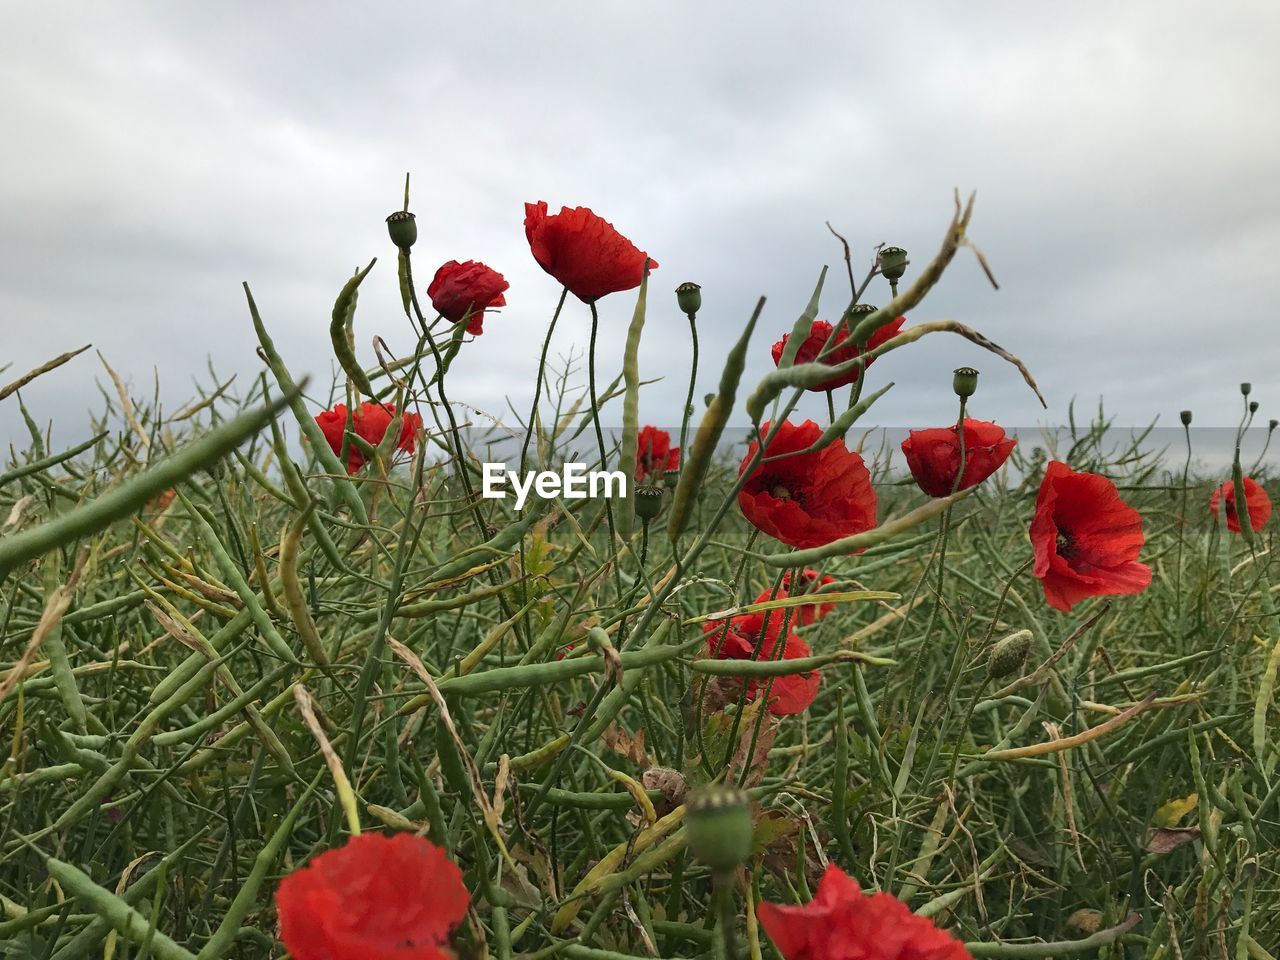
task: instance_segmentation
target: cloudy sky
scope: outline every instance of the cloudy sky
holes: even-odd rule
[[[676,423],[687,370],[687,329],[669,291],[686,279],[704,286],[702,393],[714,387],[721,359],[761,294],[769,296],[747,375],[771,368],[768,345],[794,322],[823,263],[834,268],[822,315],[834,319],[848,290],[827,219],[850,238],[860,275],[880,241],[908,247],[919,265],[938,248],[956,187],[979,194],[971,232],[1002,284],[994,292],[966,253],[910,320],[962,319],[1026,360],[1051,404],[1044,413],[1011,368],[957,338],[937,336],[877,364],[871,380],[899,384],[876,411],[881,424],[940,425],[953,416],[950,369],[970,363],[984,372],[973,413],[1017,426],[1063,421],[1071,397],[1091,407],[1102,394],[1120,424],[1176,423],[1179,408],[1194,408],[1199,426],[1235,424],[1240,380],[1252,380],[1264,416],[1279,416],[1280,122],[1271,98],[1280,86],[1280,7],[1268,2],[980,3],[624,4],[550,1],[541,3],[7,4],[0,8],[0,362],[2,383],[59,352],[91,342],[144,395],[158,369],[163,399],[174,410],[212,367],[245,382],[260,366],[239,282],[249,280],[275,339],[294,371],[330,378],[327,322],[335,294],[355,265],[381,258],[363,291],[355,327],[365,362],[375,333],[400,352],[409,349],[383,217],[400,206],[403,172],[412,171],[419,279],[445,259],[483,259],[509,278],[508,306],[453,366],[453,394],[501,417],[509,394],[523,410],[558,287],[532,260],[521,228],[525,200],[592,207],[658,260],[641,373],[667,379],[642,400],[645,421]],[[65,443],[82,437],[103,371],[92,350],[24,391],[27,407]],[[601,377],[616,373],[634,296],[620,293],[602,301]],[[587,309],[571,301],[553,344],[557,355],[586,347]],[[0,440],[24,434],[12,398],[0,408]]]

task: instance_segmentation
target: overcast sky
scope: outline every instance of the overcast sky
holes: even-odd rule
[[[703,284],[701,394],[714,388],[722,359],[760,294],[768,296],[747,376],[770,370],[769,345],[791,326],[824,263],[833,267],[821,317],[836,318],[848,289],[826,219],[850,238],[860,276],[876,243],[904,245],[921,266],[938,247],[956,188],[979,194],[971,232],[1002,284],[994,292],[966,252],[909,322],[952,317],[974,326],[1028,362],[1051,405],[1044,414],[1012,368],[955,337],[934,336],[877,364],[870,380],[899,384],[877,409],[877,422],[898,426],[940,425],[954,416],[950,369],[968,363],[983,371],[973,414],[1019,426],[1062,421],[1072,395],[1091,408],[1102,394],[1120,424],[1176,423],[1179,408],[1194,408],[1199,426],[1236,423],[1239,381],[1252,380],[1264,417],[1280,415],[1280,293],[1275,266],[1280,240],[1279,6],[1271,2],[977,3],[545,3],[5,4],[0,13],[0,367],[0,384],[61,351],[92,342],[142,395],[158,367],[165,404],[175,410],[212,365],[243,383],[260,368],[239,282],[248,279],[276,342],[294,371],[330,378],[327,322],[335,294],[355,265],[380,258],[361,295],[355,328],[364,362],[374,333],[403,353],[412,342],[397,301],[394,254],[382,220],[400,205],[404,171],[410,170],[420,239],[413,255],[422,284],[444,259],[482,259],[509,278],[508,305],[454,364],[452,395],[502,417],[509,394],[523,410],[558,287],[532,260],[522,229],[524,201],[590,206],[657,259],[641,374],[668,379],[643,395],[643,420],[676,423],[689,362],[686,326],[670,292],[685,279]],[[102,369],[92,350],[24,391],[27,407],[65,443],[83,437]],[[616,374],[634,294],[602,301],[601,378]],[[557,355],[587,345],[588,310],[571,298],[553,346]],[[0,407],[2,438],[24,434],[12,397]],[[888,299],[879,281],[867,300]]]

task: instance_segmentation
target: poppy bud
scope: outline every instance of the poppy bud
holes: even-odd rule
[[[1243,396],[1248,397],[1252,390],[1252,384],[1248,382],[1244,382],[1240,384],[1240,390]]]
[[[1256,413],[1260,405],[1258,401],[1251,401],[1249,405],[1249,412],[1252,414]]]
[[[1030,649],[1032,635],[1029,630],[1020,630],[999,641],[991,647],[988,657],[988,676],[995,679],[1020,671],[1024,664]]]
[[[1270,431],[1273,431],[1280,427],[1280,420],[1271,419],[1268,426]]]
[[[403,250],[408,251],[418,238],[414,213],[406,211],[396,211],[386,218],[390,238],[396,246]]]
[[[688,847],[695,857],[719,874],[731,871],[746,860],[751,851],[753,836],[753,821],[749,801],[745,792],[736,788],[722,785],[711,785],[692,793],[687,800],[688,813],[685,821]]]
[[[908,264],[907,251],[901,247],[889,246],[881,249],[879,256],[880,272],[887,280],[896,281],[902,277]]]
[[[974,395],[977,386],[979,371],[971,367],[955,368],[953,379],[953,390],[958,397],[966,399]]]
[[[663,476],[665,486],[669,489],[674,489],[678,483],[680,472],[678,469],[670,469],[665,471]]]
[[[1186,427],[1191,425],[1192,421],[1192,410],[1182,410],[1180,414],[1181,423]]]
[[[634,493],[634,504],[635,514],[646,524],[660,516],[664,503],[664,491],[661,486],[638,486]]]
[[[684,313],[692,319],[701,307],[700,285],[692,282],[686,282],[679,285],[675,291],[679,308]]]

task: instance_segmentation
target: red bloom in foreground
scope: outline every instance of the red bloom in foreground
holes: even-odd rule
[[[547,202],[540,201],[535,204],[526,203],[525,230],[532,254],[542,268],[584,302],[591,303],[608,294],[638,287],[642,280],[646,255],[609,223],[586,207],[562,208],[559,214],[549,216]],[[650,258],[649,269],[657,269],[658,263]]]
[[[343,847],[327,851],[284,878],[275,895],[280,923],[281,937],[293,960],[445,960],[453,955],[444,949],[452,932],[465,915],[470,899],[458,867],[429,840],[402,832],[390,837],[377,833],[354,836]]]
[[[645,426],[639,431],[637,449],[637,462],[635,475],[637,482],[641,482],[651,474],[661,474],[669,470],[678,470],[680,462],[680,447],[672,447],[669,433],[652,426]]]
[[[758,908],[759,921],[785,960],[971,960],[971,955],[960,941],[934,925],[930,919],[913,914],[904,903],[888,893],[863,894],[856,882],[832,863],[827,867],[813,899],[805,906],[791,906],[762,902]]]
[[[832,612],[835,607],[835,603],[820,603],[814,602],[770,612],[773,617],[790,611],[793,625],[808,626]],[[816,571],[805,568],[800,577],[800,590],[798,595],[818,592],[822,587],[835,582],[835,578],[829,575],[823,575],[820,579]],[[783,576],[781,588],[775,593],[770,589],[766,589],[756,598],[755,603],[762,603],[791,596],[792,573],[788,570]]]
[[[375,447],[381,443],[392,420],[395,410],[394,406],[365,401],[353,414],[353,430],[356,435]],[[340,455],[347,422],[347,406],[338,403],[332,410],[322,412],[314,417],[335,455]],[[423,427],[421,417],[415,413],[408,413],[403,416],[397,448],[411,454],[415,448],[415,433]],[[354,474],[365,462],[364,454],[352,443],[348,451],[348,474]]]
[[[836,346],[818,361],[818,355],[826,345],[833,329],[831,324],[818,320],[813,323],[808,335],[798,351],[794,361],[796,364],[817,362],[833,366],[856,358],[860,353],[856,344],[848,342],[849,334],[848,329],[842,329],[836,338]],[[873,350],[897,335],[905,321],[905,317],[899,317],[877,329],[866,343],[865,351]],[[861,371],[856,366],[851,370],[808,389],[815,392],[823,392],[852,384],[858,380]],[[776,366],[780,361],[790,335],[786,334],[772,346],[772,356]],[[867,360],[866,367],[870,366],[873,360]]]
[[[476,261],[459,262],[452,260],[440,266],[426,291],[435,310],[455,325],[467,317],[467,332],[473,335],[481,334],[485,309],[507,305],[503,293],[510,287],[503,275],[484,264]]]
[[[952,494],[961,462],[960,435],[955,426],[911,431],[901,446],[912,474],[923,491],[934,498]],[[1006,461],[1017,441],[1006,437],[1003,429],[994,423],[966,418],[963,423],[964,455],[964,470],[958,490],[970,488],[984,481]]]
[[[778,611],[771,611],[772,615],[768,620],[760,613],[732,617],[727,621],[713,621],[702,624],[710,655],[721,660],[756,660],[763,662],[776,659],[774,652],[782,631],[783,618]],[[778,716],[797,714],[807,709],[816,698],[821,678],[817,670],[804,673],[774,677],[770,686],[768,680],[747,682],[748,698],[754,698],[758,690],[769,686],[769,712]],[[810,656],[810,648],[794,631],[788,630],[781,658],[791,660]],[[758,643],[760,647],[759,654],[753,657]]]
[[[1100,475],[1072,471],[1065,463],[1050,461],[1040,487],[1029,532],[1035,555],[1034,575],[1041,580],[1047,602],[1056,609],[1066,611],[1081,600],[1092,596],[1142,593],[1151,582],[1152,569],[1137,560],[1145,540],[1140,514],[1121,499],[1113,483]]]
[[[848,450],[839,438],[820,450],[757,465],[738,496],[739,505],[746,519],[762,531],[791,546],[810,549],[875,527],[877,502],[868,471],[860,454]],[[786,420],[765,453],[765,458],[801,451],[816,443],[823,430],[811,420],[796,426]],[[753,441],[739,471],[744,470],[759,448],[760,439]],[[761,427],[761,440],[769,434],[771,426],[768,422]]]
[[[1272,511],[1272,503],[1264,488],[1251,478],[1245,477],[1243,481],[1247,511],[1252,529],[1257,532],[1265,525]],[[1226,500],[1227,522],[1228,529],[1236,534],[1242,531],[1235,505],[1235,490],[1233,481],[1229,481],[1215,489],[1211,496],[1209,505],[1214,518],[1218,519],[1220,504],[1224,495]]]

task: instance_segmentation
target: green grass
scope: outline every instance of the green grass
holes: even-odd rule
[[[1109,433],[1105,421],[1072,427],[1053,456],[1112,478],[1143,516],[1155,579],[1144,595],[1087,601],[1066,615],[1048,608],[1030,571],[1027,531],[1044,453],[1019,448],[1008,470],[953,507],[941,597],[937,593],[937,518],[861,554],[824,562],[842,592],[885,591],[898,599],[851,599],[802,633],[816,656],[856,650],[823,666],[820,696],[806,714],[774,720],[737,700],[721,711],[699,701],[699,616],[750,601],[782,572],[760,560],[779,546],[750,532],[735,507],[715,518],[736,477],[737,453],[716,460],[701,486],[687,533],[674,553],[662,517],[615,550],[602,501],[564,502],[517,519],[506,501],[469,501],[443,399],[429,382],[431,351],[412,369],[431,437],[408,464],[346,478],[296,440],[284,403],[263,411],[267,379],[176,414],[112,397],[92,444],[58,458],[32,426],[31,444],[0,475],[3,772],[0,776],[0,942],[12,957],[96,957],[114,926],[113,956],[280,957],[272,893],[280,877],[346,837],[350,828],[425,831],[463,867],[475,909],[459,936],[463,953],[532,956],[560,944],[565,956],[708,956],[715,948],[711,874],[683,851],[683,826],[650,843],[628,781],[643,781],[660,817],[691,787],[729,777],[753,790],[758,841],[735,897],[739,945],[769,957],[773,947],[747,935],[746,898],[803,902],[830,860],[868,887],[891,891],[969,943],[974,956],[1269,957],[1280,943],[1280,795],[1274,698],[1277,639],[1269,525],[1251,545],[1212,523],[1206,500],[1218,477],[1185,480],[1181,451],[1159,455]],[[542,417],[561,429],[543,451],[549,465],[594,442],[590,408],[552,376]],[[482,803],[458,775],[428,687],[399,651],[408,648],[438,685],[487,795]],[[347,810],[294,696],[304,686],[354,792]],[[1032,636],[1024,668],[994,680],[987,671],[991,645],[1022,629]],[[915,487],[877,477],[882,522],[925,502]],[[1056,753],[1019,749],[1089,732],[1078,746]],[[579,889],[593,866],[617,849],[623,859]],[[296,570],[281,562],[281,540],[296,534]],[[492,831],[480,815],[486,803],[502,808]],[[280,361],[269,395],[288,389]],[[298,402],[301,423],[322,404]]]

